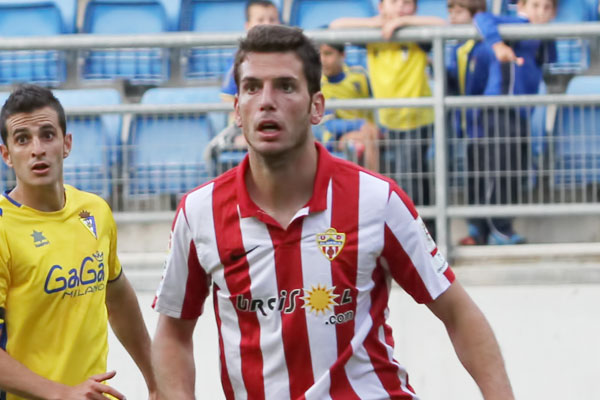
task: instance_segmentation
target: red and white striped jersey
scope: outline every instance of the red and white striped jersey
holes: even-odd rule
[[[174,220],[169,253],[163,277],[153,306],[157,311],[175,318],[193,319],[200,315],[211,284],[219,336],[222,385],[227,399],[416,399],[405,371],[393,357],[392,329],[386,324],[389,293],[392,278],[420,303],[430,302],[446,290],[454,279],[454,275],[425,228],[411,201],[394,182],[331,155],[318,143],[319,160],[312,198],[285,229],[252,202],[244,185],[244,175],[248,167],[248,158],[238,167],[187,194],[182,200]]]

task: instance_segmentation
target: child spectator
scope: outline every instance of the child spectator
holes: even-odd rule
[[[350,141],[356,150],[362,156],[364,167],[374,171],[378,171],[379,165],[378,130],[374,123],[372,112],[367,110],[338,110],[327,112],[324,118],[325,131],[321,140],[326,144],[331,141],[337,142],[337,150],[344,150]],[[344,61],[344,45],[339,44],[323,44],[319,47],[323,73],[321,80],[321,91],[326,99],[346,99],[371,98],[371,91],[368,77],[362,66],[348,67]]]
[[[387,108],[378,110],[378,118],[384,145],[381,154],[380,170],[387,173],[399,171],[410,177],[398,179],[399,183],[417,205],[431,205],[429,170],[427,154],[432,138],[434,116],[432,108]],[[370,43],[366,45],[367,53],[367,64],[374,98],[413,98],[432,96],[426,69],[428,61],[427,53],[432,45],[409,42],[395,42],[385,41],[380,43]],[[415,15],[417,6],[416,0],[381,0],[379,4],[379,15],[368,18],[340,18],[331,22],[330,28],[381,28],[383,39],[389,40],[396,30],[404,26],[421,25],[445,25],[446,21],[441,18]],[[431,233],[435,236],[432,221],[425,221]],[[395,142],[393,147],[384,144]]]
[[[495,52],[497,60],[489,64],[488,79],[484,94],[488,95],[525,94],[536,94],[543,77],[542,64],[555,61],[556,57],[556,49],[553,41],[531,40],[522,40],[506,43],[502,41],[497,28],[498,23],[547,23],[555,16],[556,0],[520,0],[517,4],[518,16],[496,16],[490,13],[477,13],[473,19],[486,44]],[[479,168],[487,178],[484,187],[479,190],[486,194],[484,204],[514,204],[518,202],[519,194],[524,182],[523,173],[530,165],[528,137],[530,130],[531,108],[518,107],[507,108],[487,111],[483,118],[485,134],[490,138],[488,146],[471,156],[479,160]],[[525,242],[525,238],[514,232],[511,218],[493,218],[482,231],[472,231],[471,235],[476,243],[503,244],[519,244]]]
[[[459,43],[451,48],[447,68],[447,90],[449,95],[483,95],[486,89],[491,64],[496,62],[492,49],[481,41],[473,40],[468,40]],[[484,158],[488,144],[480,139],[484,136],[484,131],[482,114],[480,109],[461,109],[453,113],[449,126],[453,129],[453,136],[467,138],[466,145],[466,160],[468,176],[467,181],[468,204],[486,204],[486,177],[479,174],[485,170]],[[471,24],[476,13],[486,11],[486,0],[448,0],[447,4],[450,24]],[[460,244],[464,245],[487,244],[491,221],[485,218],[473,218],[468,220],[468,236],[461,240]]]
[[[240,128],[235,125],[232,118],[233,113],[230,113],[228,126],[213,138],[207,147],[205,154],[205,158],[210,161],[215,161],[218,157],[218,153],[223,149],[245,149],[247,145],[244,137]],[[274,3],[268,0],[249,0],[246,5],[245,13],[246,17],[245,30],[247,31],[257,25],[265,25],[280,24],[279,12]],[[238,91],[233,74],[233,61],[225,76],[221,89],[221,99],[225,102],[233,103],[235,97]]]

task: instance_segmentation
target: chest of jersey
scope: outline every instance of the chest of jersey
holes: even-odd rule
[[[39,300],[49,297],[78,297],[104,290],[108,273],[107,262],[110,246],[109,235],[105,234],[103,224],[98,224],[94,215],[81,209],[79,214],[75,213],[53,220],[43,222],[34,216],[22,216],[17,224],[15,224],[8,239],[8,246],[11,256],[10,261],[11,277],[10,288],[14,295],[20,292],[35,294]]]

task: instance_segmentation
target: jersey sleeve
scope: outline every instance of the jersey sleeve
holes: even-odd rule
[[[434,300],[448,289],[454,280],[455,276],[444,257],[438,249],[409,197],[396,185],[392,184],[388,201],[385,212],[384,247],[382,253],[382,261],[389,271],[394,280],[419,303],[428,303]]]
[[[153,307],[156,311],[174,318],[187,319],[193,319],[199,317],[202,313],[205,300],[209,293],[211,279],[199,263],[195,242],[185,214],[185,202],[188,196],[184,196],[179,207],[174,220],[169,243],[169,251],[165,263],[163,277],[156,294]]]
[[[111,225],[110,232],[110,243],[108,263],[108,280],[109,282],[117,280],[120,276],[122,272],[122,267],[119,259],[117,253],[117,231],[116,224],[113,217],[111,212],[109,210],[110,221]]]
[[[10,262],[8,245],[3,227],[1,225],[2,223],[0,215],[0,330],[4,330],[5,316],[5,310],[6,300],[11,278],[10,271]]]
[[[528,21],[520,17],[510,16],[500,16],[487,12],[479,12],[474,17],[473,21],[478,31],[482,36],[486,44],[490,46],[502,41],[498,28],[498,24],[519,23],[527,23]]]

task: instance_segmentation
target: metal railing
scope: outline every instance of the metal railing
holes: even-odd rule
[[[327,102],[327,109],[373,109],[399,107],[432,107],[435,115],[433,141],[434,149],[449,149],[449,141],[461,142],[448,131],[447,114],[453,110],[471,108],[486,108],[549,106],[553,107],[570,106],[576,104],[580,107],[600,107],[600,95],[566,95],[496,96],[492,97],[466,96],[456,97],[446,96],[445,85],[444,50],[446,40],[478,38],[478,34],[473,26],[450,26],[446,27],[413,27],[399,30],[393,40],[404,41],[431,42],[433,46],[433,94],[431,98],[402,99],[331,100]],[[491,205],[468,205],[451,195],[450,181],[456,178],[447,167],[450,163],[448,151],[433,151],[432,173],[435,191],[433,205],[418,207],[424,217],[435,218],[438,244],[444,249],[449,247],[448,226],[449,218],[504,216],[569,215],[600,215],[600,206],[597,193],[591,199],[567,199],[554,197],[543,201],[539,199],[521,204]],[[48,49],[72,52],[87,51],[91,49],[152,48],[188,49],[194,47],[235,45],[242,35],[225,33],[201,34],[179,32],[154,35],[89,35],[83,34],[38,38],[4,38],[0,43],[0,50],[31,50]],[[128,104],[88,107],[69,107],[66,112],[70,117],[114,114],[123,115],[125,138],[133,121],[137,116],[158,117],[172,115],[193,115],[211,113],[225,113],[231,110],[231,105],[223,103],[204,103],[200,104],[176,104],[162,105]],[[500,33],[508,39],[574,37],[595,40],[600,36],[600,23],[581,23],[577,24],[523,25],[501,26]],[[171,199],[154,212],[141,212],[146,208],[138,202],[129,208],[122,196],[123,186],[128,184],[127,158],[132,144],[126,141],[122,150],[125,164],[113,166],[111,177],[121,188],[111,194],[113,203],[126,213],[118,217],[124,220],[145,220],[170,218],[170,213],[164,211],[173,205]],[[382,41],[378,30],[324,30],[306,32],[317,42],[362,44]],[[591,191],[597,190],[598,184],[594,183]]]

